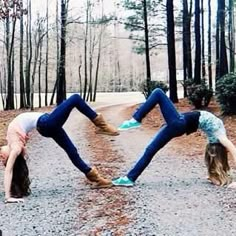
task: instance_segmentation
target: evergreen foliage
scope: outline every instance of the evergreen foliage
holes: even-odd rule
[[[219,103],[220,103],[221,109],[225,115],[226,114],[229,115],[236,114],[236,75],[235,73],[231,73],[222,77],[216,81],[216,96]]]
[[[187,93],[187,97],[191,104],[193,104],[196,109],[197,109],[208,106],[213,95],[213,90],[207,86],[206,81],[203,79],[202,79],[200,84],[196,84],[193,79],[189,79],[185,81],[184,85],[186,89]]]
[[[169,90],[169,88],[167,84],[161,81],[150,81],[149,84],[150,93],[155,89],[158,88],[162,89],[165,93]],[[150,94],[149,95],[148,90],[147,83],[146,81],[142,81],[140,85],[140,89],[143,94],[146,100],[148,98]]]

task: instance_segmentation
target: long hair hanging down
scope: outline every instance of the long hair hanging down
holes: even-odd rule
[[[232,179],[229,172],[230,171],[230,167],[228,163],[227,149],[222,144],[218,143],[210,144],[210,143],[206,146],[205,155],[205,161],[208,171],[209,178],[213,183],[221,186],[226,185],[232,182]]]
[[[26,163],[26,161],[23,155],[21,153],[16,159],[13,169],[13,175],[11,187],[11,196],[19,198],[30,195],[31,192],[30,187],[29,172],[28,167]]]

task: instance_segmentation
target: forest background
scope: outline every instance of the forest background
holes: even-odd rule
[[[203,80],[210,89],[215,89],[215,81],[230,72],[234,72],[234,46],[235,42],[234,15],[234,0],[228,0],[184,0],[180,1],[166,0],[142,0],[138,1],[128,0],[86,0],[78,2],[74,0],[44,0],[38,1],[24,0],[1,0],[0,11],[1,23],[0,48],[1,52],[0,65],[0,83],[2,107],[6,110],[18,108],[31,108],[45,106],[55,103],[59,104],[65,99],[68,93],[80,93],[86,101],[96,101],[96,92],[121,92],[141,90],[141,84],[146,82],[148,93],[150,93],[151,81],[161,81],[168,85],[170,98],[174,102],[178,102],[178,89],[187,79],[193,79],[195,84],[202,84]],[[187,96],[186,90],[183,96]]]

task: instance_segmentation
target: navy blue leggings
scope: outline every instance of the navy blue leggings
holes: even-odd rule
[[[166,122],[166,124],[159,130],[155,136],[148,145],[145,150],[141,157],[135,165],[129,172],[127,176],[130,180],[135,181],[148,165],[151,161],[155,154],[166,144],[173,138],[185,134],[186,130],[186,123],[183,115],[182,115],[177,111],[172,102],[161,89],[155,89],[146,101],[146,102],[141,105],[139,109],[133,114],[133,118],[140,122],[141,122],[144,117],[158,104],[159,104],[162,114]]]
[[[76,148],[62,127],[68,118],[73,108],[76,108],[83,114],[91,120],[97,117],[97,113],[89,107],[85,101],[77,94],[74,94],[58,106],[49,114],[45,114],[40,117],[37,123],[37,129],[41,135],[45,137],[49,137],[53,138],[58,145],[65,150],[65,151],[74,165],[81,171],[86,175],[91,169],[81,158]]]

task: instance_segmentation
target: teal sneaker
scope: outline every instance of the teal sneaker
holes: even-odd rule
[[[115,186],[121,186],[130,187],[134,186],[134,182],[130,180],[127,176],[123,176],[125,177],[120,177],[116,179],[114,179],[112,180],[112,184]]]
[[[137,121],[133,120],[127,120],[123,122],[118,128],[118,130],[127,130],[140,127],[141,125],[141,123]]]

